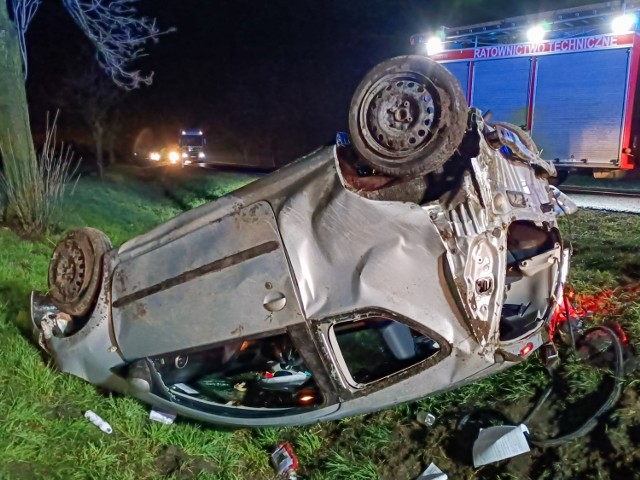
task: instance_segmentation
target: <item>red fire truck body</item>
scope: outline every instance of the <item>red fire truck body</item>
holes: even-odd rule
[[[572,20],[576,23],[567,12],[575,14],[578,9],[552,12],[552,27],[548,39],[538,42],[504,43],[496,40],[496,31],[511,25],[509,39],[522,38],[514,34],[517,25],[530,26],[525,17],[476,26],[444,29],[451,35],[444,51],[429,56],[444,64],[458,79],[467,97],[468,103],[485,111],[492,110],[492,121],[508,122],[529,130],[546,159],[553,160],[559,169],[588,168],[601,173],[634,168],[637,135],[640,131],[640,104],[640,96],[637,92],[640,57],[640,35],[632,31],[621,34],[603,33],[604,22],[579,30],[560,27]],[[475,34],[475,45],[470,48],[454,48],[458,45],[470,45],[455,39],[465,37]],[[413,35],[412,44],[423,45],[424,37]],[[487,38],[492,33],[493,42]],[[608,9],[605,15],[612,16]]]

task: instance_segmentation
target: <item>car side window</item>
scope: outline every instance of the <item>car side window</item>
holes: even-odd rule
[[[299,408],[322,404],[322,397],[314,379],[287,333],[267,337],[242,339],[197,352],[180,352],[155,358],[153,362],[164,383],[174,395],[215,403],[226,406],[261,408]]]
[[[368,384],[397,373],[433,356],[440,352],[440,346],[436,341],[397,321],[382,317],[377,317],[354,321],[341,322],[333,326],[330,333],[340,363],[345,367],[355,384]]]

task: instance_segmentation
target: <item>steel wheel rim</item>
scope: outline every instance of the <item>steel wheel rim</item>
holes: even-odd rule
[[[79,299],[83,292],[87,287],[89,280],[89,273],[93,265],[93,256],[91,247],[85,239],[67,238],[62,245],[62,247],[56,253],[54,264],[52,266],[52,286],[61,300],[66,303],[70,303]]]
[[[360,130],[366,143],[378,154],[392,160],[400,160],[427,147],[438,129],[440,115],[438,91],[431,81],[423,75],[407,72],[386,75],[373,84],[365,94],[359,114]]]

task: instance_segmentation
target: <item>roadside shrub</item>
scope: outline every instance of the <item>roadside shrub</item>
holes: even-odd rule
[[[43,148],[38,157],[33,159],[16,159],[12,150],[0,152],[4,159],[4,173],[0,173],[0,196],[5,202],[5,219],[16,221],[19,227],[29,234],[39,234],[51,227],[60,219],[62,201],[69,185],[73,189],[77,180],[76,172],[78,165],[70,148],[65,146],[62,142],[58,145],[56,138],[56,125],[58,114],[51,120],[47,117],[47,126]]]

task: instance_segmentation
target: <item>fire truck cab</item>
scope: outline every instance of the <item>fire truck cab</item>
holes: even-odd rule
[[[637,80],[640,55],[640,38],[636,32],[640,1],[613,1],[459,27],[442,27],[438,32],[413,35],[410,42],[418,51],[443,64],[459,80],[469,104],[491,114],[491,120],[512,123],[530,132],[544,158],[553,161],[557,169],[565,172],[579,168],[591,169],[596,177],[617,178],[634,167],[634,157],[640,153],[640,108],[637,104]]]

